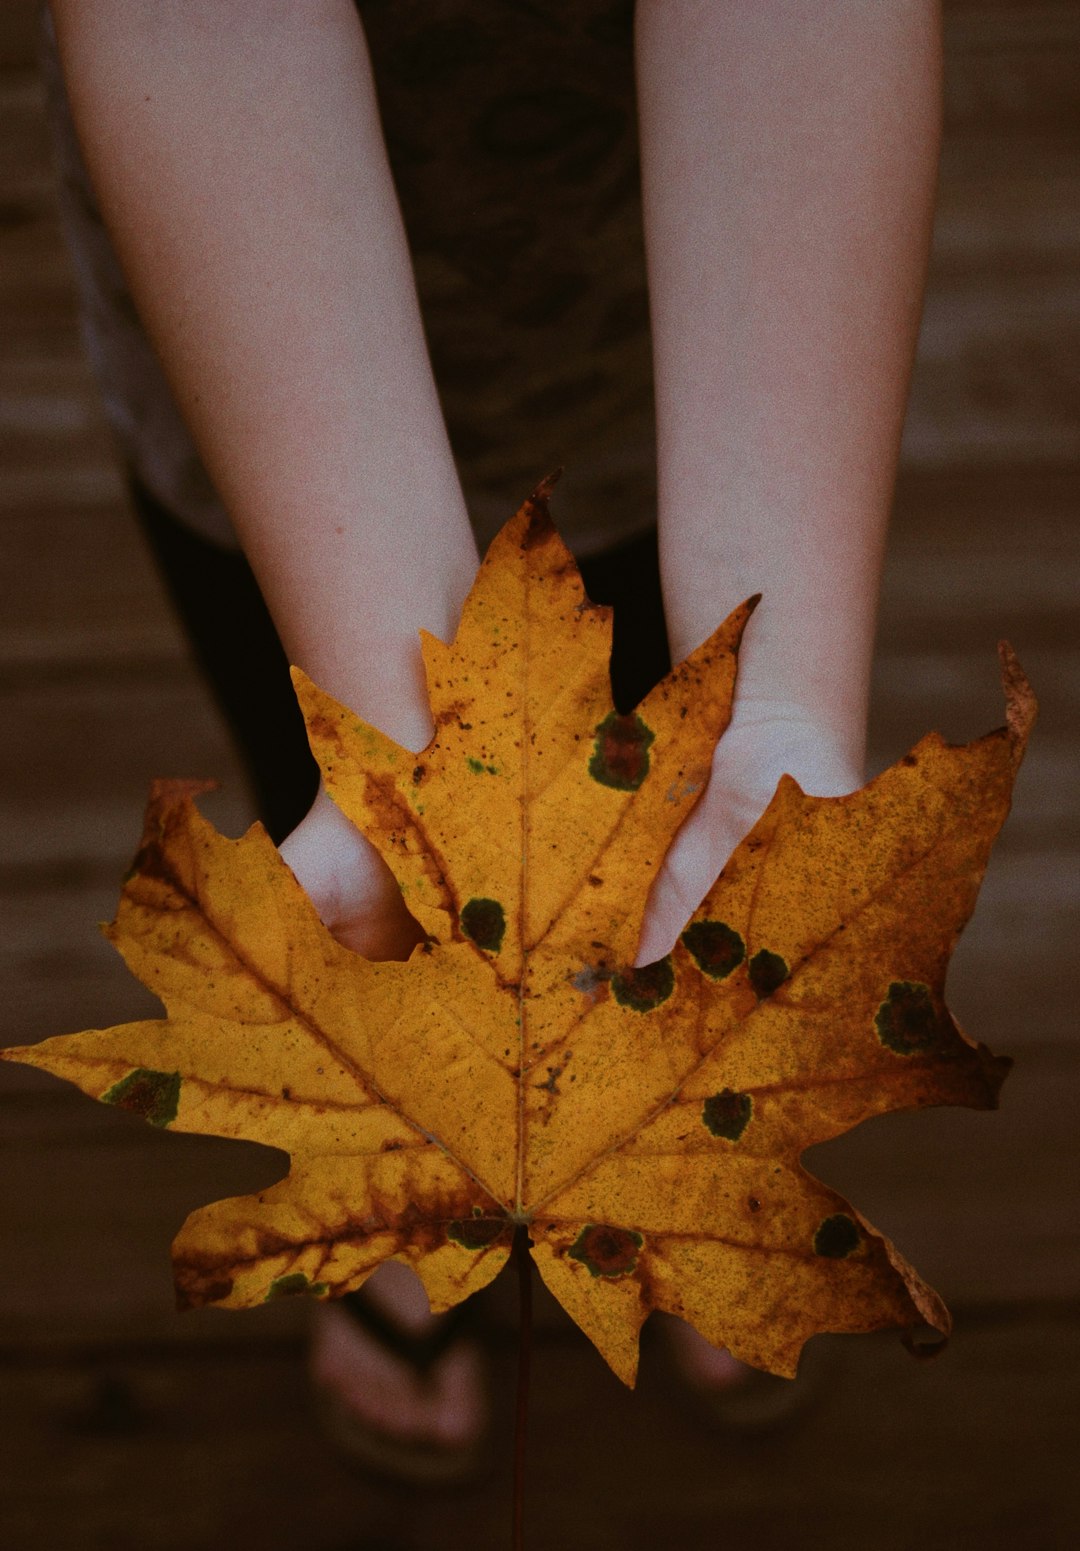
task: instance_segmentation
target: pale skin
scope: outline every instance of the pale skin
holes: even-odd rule
[[[637,961],[664,954],[785,771],[816,795],[839,795],[862,784],[867,698],[881,557],[925,279],[940,133],[940,0],[638,0],[635,22],[645,221],[656,382],[661,566],[672,657],[683,657],[745,596],[764,594],[745,638],[733,721],[718,750],[707,790],[677,839],[650,901]],[[85,154],[131,288],[210,472],[230,512],[292,660],[368,720],[415,751],[431,736],[416,640],[419,627],[450,640],[478,560],[428,361],[408,253],[380,130],[364,36],[351,0],[52,0],[64,69]],[[365,1417],[396,1432],[452,1441],[475,1429],[484,1402],[473,1352],[453,1350],[425,1390],[329,1309],[316,1333],[315,1368]],[[387,869],[368,844],[323,796],[281,850],[336,935],[372,956],[405,956],[417,936]],[[732,1363],[687,1331],[679,1343],[681,1365],[703,1387],[731,1381]],[[380,1295],[413,1324],[427,1317],[423,1291],[402,1267],[386,1267]]]

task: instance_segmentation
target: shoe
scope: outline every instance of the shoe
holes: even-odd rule
[[[476,1483],[491,1469],[491,1437],[487,1426],[476,1437],[460,1444],[395,1432],[366,1417],[349,1405],[337,1386],[319,1374],[320,1339],[316,1335],[312,1380],[314,1404],[321,1425],[328,1439],[355,1464],[384,1478],[419,1486],[444,1487]],[[452,1351],[467,1345],[476,1348],[476,1322],[471,1303],[461,1304],[419,1331],[406,1327],[364,1291],[347,1294],[319,1312],[325,1322],[339,1317],[348,1319],[362,1337],[393,1357],[414,1380],[429,1385],[438,1366]]]

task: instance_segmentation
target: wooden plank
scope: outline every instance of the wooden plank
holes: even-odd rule
[[[6,677],[30,669],[59,669],[64,662],[98,666],[101,671],[137,662],[157,662],[175,672],[187,650],[148,550],[127,507],[110,502],[100,507],[71,508],[63,505],[8,512],[0,521],[0,573],[14,580],[0,623],[0,654]]]
[[[1080,847],[1054,854],[1019,854],[1004,840],[992,859],[976,909],[956,951],[947,984],[950,1007],[969,1034],[998,1049],[1016,1054],[1053,1045],[1071,1054],[1076,1067],[1076,1009],[1067,968],[1072,962],[1080,936]]]
[[[113,505],[119,505],[122,487],[117,468],[117,454],[90,369],[73,343],[71,348],[57,355],[38,348],[27,358],[16,358],[10,349],[0,361],[0,433],[3,437],[5,482],[14,477],[21,482],[60,470],[87,466],[95,470],[107,469],[111,478],[110,495]],[[47,518],[50,513],[48,493],[34,514]],[[10,513],[14,505],[12,492],[5,492],[3,506]]]
[[[45,89],[34,64],[29,63],[22,67],[0,67],[0,182],[6,198],[29,199],[54,207],[52,161],[49,135],[46,124]]]
[[[675,1437],[662,1413],[651,1419],[655,1449],[674,1448],[668,1469],[661,1453],[636,1458],[629,1437],[625,1443],[623,1488],[593,1478],[594,1505],[584,1524],[602,1534],[598,1542],[552,1539],[550,1544],[603,1544],[649,1551],[658,1544],[708,1548],[729,1537],[780,1551],[806,1545],[882,1551],[976,1547],[1007,1551],[1019,1545],[1049,1551],[1072,1544],[1080,1524],[1080,1498],[1069,1460],[1077,1445],[1075,1378],[1054,1370],[1077,1345],[1075,1328],[1057,1356],[1057,1340],[1067,1331],[1064,1320],[960,1330],[951,1350],[937,1363],[903,1366],[889,1340],[832,1343],[841,1370],[824,1374],[824,1396],[802,1427],[757,1445],[737,1437],[723,1442],[685,1416]],[[581,1444],[577,1477],[593,1474],[610,1441],[606,1425]],[[558,1524],[572,1535],[578,1522],[568,1506]],[[565,1427],[574,1434],[569,1404],[561,1411]],[[644,1472],[637,1499],[633,1485],[635,1466]],[[615,1525],[604,1533],[607,1515],[617,1516]]]
[[[1080,412],[1077,408],[1077,361],[1080,342],[1080,284],[1073,276],[1036,283],[1027,278],[995,273],[993,279],[955,280],[942,276],[928,289],[901,455],[909,466],[979,461],[1001,464],[1026,461],[1075,462],[1080,454]]]
[[[1067,273],[1075,264],[1080,242],[1080,214],[1077,210],[1077,192],[1080,176],[1072,133],[1067,137],[1026,136],[1004,131],[991,134],[967,133],[944,142],[934,232],[930,282],[931,290],[948,278],[1000,271],[1035,282],[1048,273]]]
[[[0,9],[0,69],[31,66],[36,56],[38,0],[8,0]]]
[[[0,1225],[5,1251],[0,1290],[5,1343],[158,1339],[169,1343],[259,1341],[281,1334],[281,1319],[245,1321],[225,1312],[208,1310],[178,1317],[175,1309],[168,1246],[189,1212],[209,1201],[260,1189],[288,1172],[287,1158],[268,1149],[218,1139],[152,1135],[149,1128],[101,1127],[97,1114],[109,1115],[103,1106],[48,1098],[40,1105],[25,1091],[4,1103]]]
[[[141,815],[150,781],[156,776],[213,776],[225,782],[231,807],[226,826],[234,833],[245,826],[250,814],[241,777],[224,728],[209,704],[207,694],[190,669],[152,662],[123,674],[114,666],[109,677],[29,683],[24,677],[18,686],[0,694],[0,706],[17,732],[0,749],[0,852],[11,865],[53,866],[71,858],[129,858],[141,827]]]
[[[1037,0],[1009,0],[1009,4],[987,0],[946,0],[944,13],[946,133],[951,135],[970,125],[1075,125],[1080,104],[1080,7],[1072,0],[1041,3]]]
[[[819,1377],[800,1422],[757,1438],[712,1427],[665,1372],[660,1351],[652,1351],[637,1394],[619,1385],[577,1336],[541,1339],[534,1368],[528,1500],[528,1544],[568,1551],[692,1551],[740,1541],[771,1551],[814,1544],[842,1551],[983,1548],[987,1551],[1055,1551],[1075,1543],[1079,1527],[1076,1471],[1075,1376],[1080,1348],[1076,1323],[1048,1313],[1007,1324],[979,1323],[961,1330],[946,1357],[931,1365],[911,1362],[893,1339],[824,1340]],[[104,1545],[151,1551],[225,1551],[238,1545],[292,1551],[298,1546],[439,1547],[499,1551],[508,1543],[513,1349],[503,1341],[493,1347],[495,1467],[492,1477],[453,1496],[377,1486],[337,1457],[318,1435],[297,1354],[108,1354],[97,1360],[22,1366],[5,1372],[0,1451],[7,1477],[0,1531],[20,1551],[97,1551]]]
[[[141,988],[99,931],[97,923],[113,918],[126,863],[108,856],[88,863],[67,862],[54,873],[35,865],[20,875],[9,867],[0,876],[0,980],[11,990],[0,1019],[0,1043],[22,1043],[92,1025],[104,1026],[160,1013],[155,1000]],[[20,1086],[19,1075],[40,1085],[29,1069],[10,1068],[7,1092]],[[137,843],[134,823],[127,847],[129,853]]]

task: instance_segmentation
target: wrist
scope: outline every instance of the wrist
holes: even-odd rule
[[[819,795],[835,795],[858,788],[864,781],[866,717],[852,710],[841,714],[795,698],[769,697],[743,693],[737,686],[732,718],[714,753],[714,768],[742,758],[744,748],[755,761],[771,764],[787,759],[791,766],[783,772],[793,775],[807,791]],[[823,789],[806,785],[799,771]]]
[[[850,729],[846,737],[814,716],[807,708],[774,702],[749,704],[735,715],[714,751],[709,782],[701,805],[719,851],[725,852],[751,828],[769,804],[783,775],[791,776],[808,795],[826,797],[846,795],[863,784],[862,760],[852,750],[856,740]]]

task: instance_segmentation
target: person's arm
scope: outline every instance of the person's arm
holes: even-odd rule
[[[385,152],[366,45],[352,0],[52,0],[61,59],[83,152],[134,297],[212,478],[232,518],[289,654],[314,680],[407,747],[422,748],[431,730],[419,654],[419,627],[450,640],[476,567],[475,548],[429,365],[405,236]],[[377,953],[409,936],[395,886],[374,852],[322,797],[312,817],[282,849],[329,921],[391,913],[389,928],[353,933],[352,943]]]
[[[403,228],[384,149],[366,46],[352,0],[183,0],[52,0],[61,55],[82,147],[137,304],[265,594],[288,653],[319,683],[402,742],[419,748],[431,731],[419,674],[418,626],[446,637],[476,569],[475,549],[430,370]]]
[[[732,726],[719,745],[709,789],[680,835],[654,892],[639,958],[644,963],[666,949],[786,770],[817,795],[836,795],[860,785],[880,566],[925,281],[940,139],[941,56],[939,0],[637,0],[636,42],[646,238],[657,398],[661,564],[673,658],[685,656],[742,598],[763,593],[744,640]]]

